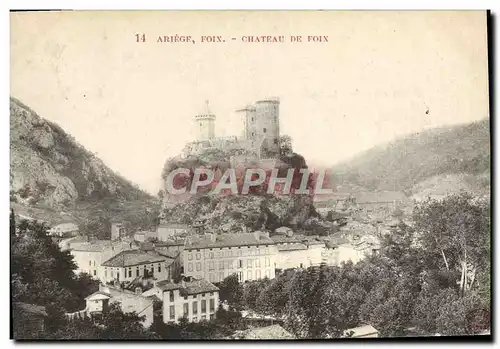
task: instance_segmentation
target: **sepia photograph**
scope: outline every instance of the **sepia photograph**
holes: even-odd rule
[[[94,340],[191,341],[319,340],[333,342],[398,340],[492,340],[492,253],[490,83],[491,12],[484,10],[451,11],[215,10],[177,11],[68,10],[10,11],[10,297],[11,341],[85,341]]]

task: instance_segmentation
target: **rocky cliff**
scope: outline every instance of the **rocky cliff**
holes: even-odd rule
[[[51,224],[66,222],[74,222],[78,224],[82,233],[104,237],[109,236],[110,221],[120,221],[132,230],[136,228],[153,226],[158,216],[158,203],[149,195],[110,169],[98,158],[79,144],[59,126],[42,118],[35,112],[15,98],[10,98],[10,143],[11,147],[10,160],[10,196],[11,206],[18,215],[45,221]]]
[[[11,158],[10,176],[11,182],[11,199],[19,203],[30,205],[39,204],[51,207],[64,207],[80,201],[97,200],[107,197],[113,197],[117,199],[132,200],[149,197],[148,195],[111,170],[98,158],[79,144],[59,126],[42,118],[18,100],[10,98],[10,115],[11,119],[10,130]]]
[[[252,157],[248,157],[242,162],[235,164],[234,150],[228,151],[221,149],[216,150],[210,149],[205,152],[185,158],[174,158],[167,160],[162,175],[163,179],[167,178],[168,173],[179,167],[190,169],[192,174],[179,183],[174,180],[174,188],[185,187],[190,188],[194,170],[198,167],[212,168],[216,172],[223,172],[230,167],[235,168],[238,185],[239,195],[222,195],[209,193],[215,184],[199,190],[196,195],[185,194],[180,197],[165,193],[162,214],[163,219],[202,227],[202,231],[217,232],[241,232],[246,230],[273,230],[282,226],[287,226],[313,233],[321,233],[321,229],[329,227],[321,223],[313,204],[313,196],[300,194],[280,195],[281,193],[267,194],[268,181],[250,191],[246,196],[241,194],[242,177],[247,168],[263,168],[269,175],[271,168],[268,160],[263,163]],[[288,168],[295,168],[295,174],[292,184],[292,191],[299,187],[302,178],[299,169],[308,167],[305,160],[301,155],[293,154],[283,155],[274,161],[271,167],[279,169],[278,177],[286,177]],[[309,189],[314,186],[314,176],[310,176]]]

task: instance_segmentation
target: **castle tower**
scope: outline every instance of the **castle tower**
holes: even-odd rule
[[[210,111],[209,106],[209,101],[207,100],[203,109],[201,113],[197,114],[194,118],[196,134],[196,141],[205,141],[213,139],[215,136],[215,122],[216,116]]]
[[[248,105],[243,108],[236,110],[236,112],[242,122],[243,126],[242,135],[242,139],[251,140],[256,134],[256,130],[255,125],[256,127],[255,113],[256,109],[253,105]]]
[[[275,154],[279,154],[279,112],[280,100],[276,96],[271,98],[266,98],[255,102],[255,136],[253,137],[260,145],[260,153],[265,157],[266,155],[261,153]]]

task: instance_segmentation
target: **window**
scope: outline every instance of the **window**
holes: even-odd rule
[[[201,259],[201,253],[196,253],[196,258],[197,260]]]
[[[193,257],[191,253],[189,253],[188,256],[188,260],[192,260],[192,256]]]
[[[248,270],[247,275],[247,280],[252,280],[252,271],[250,270]]]
[[[222,271],[223,272],[219,272],[219,281],[223,281],[224,279],[224,272]]]
[[[238,272],[238,281],[241,282],[243,281],[243,272],[239,271],[241,272]]]
[[[214,261],[210,261],[209,264],[209,270],[214,270]]]
[[[209,255],[210,257],[209,258],[213,259],[214,257],[214,253],[212,252],[211,251]]]
[[[201,262],[197,262],[196,265],[196,271],[201,271]]]
[[[254,122],[254,117],[251,117],[251,122]],[[253,133],[252,134],[253,136]]]
[[[214,312],[215,308],[215,303],[214,299],[210,299],[210,312]]]
[[[243,260],[239,259],[241,260],[238,260],[238,268],[243,268]]]
[[[90,259],[89,261],[89,266],[93,265],[92,264],[92,261]]]
[[[219,269],[222,270],[224,269],[224,261],[219,261]]]
[[[247,268],[252,268],[252,259],[248,259],[247,262]]]
[[[139,267],[136,267],[136,277],[139,277]]]
[[[238,252],[238,256],[242,256],[242,252],[240,248],[239,248]]]
[[[193,271],[193,266],[192,262],[189,262],[188,265],[188,271],[191,272]]]
[[[96,270],[94,268],[93,272],[93,275],[96,276]]]
[[[176,306],[172,305],[170,307],[170,319],[175,319],[175,307]]]
[[[233,261],[231,260],[229,260],[227,261],[228,265],[228,269],[233,269]]]
[[[158,266],[158,272],[161,272],[161,263],[159,263]]]
[[[95,266],[95,259],[93,262],[93,266]]]
[[[169,295],[170,302],[174,302],[174,293],[172,290]]]
[[[128,270],[128,277],[132,277],[132,270],[130,267]]]
[[[201,313],[206,313],[206,301],[204,298],[201,302]]]
[[[183,306],[183,310],[184,316],[188,316],[189,312],[189,303],[184,303]]]
[[[214,314],[211,314],[210,316],[210,320],[213,320],[214,318]]]
[[[256,267],[260,267],[260,260],[258,257],[255,261],[255,265]]]
[[[265,260],[265,266],[268,267],[270,266],[270,260],[271,259],[267,258]]]
[[[266,133],[267,129],[265,128],[263,128],[263,133]]]
[[[192,304],[193,309],[192,307],[193,316],[194,314],[195,316],[198,312],[198,302],[196,301],[195,300]]]
[[[256,279],[260,279],[261,277],[261,271],[260,270],[256,270]]]

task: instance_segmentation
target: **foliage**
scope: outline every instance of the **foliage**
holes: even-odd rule
[[[243,286],[239,283],[237,274],[232,274],[224,279],[218,286],[219,288],[219,298],[221,302],[227,302],[231,309],[241,310],[243,302]]]

